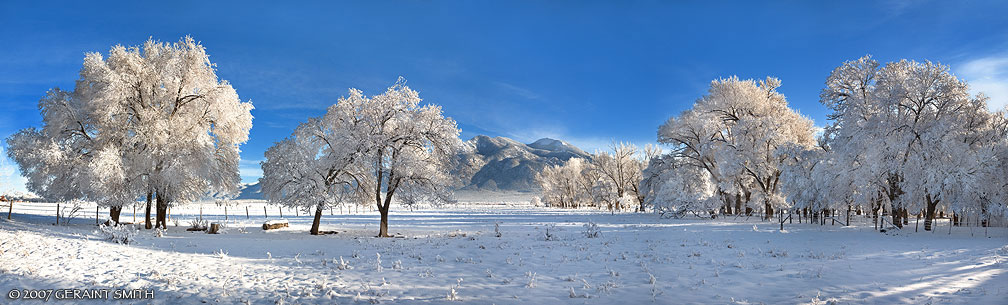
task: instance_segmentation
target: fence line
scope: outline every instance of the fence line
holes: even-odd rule
[[[177,221],[182,225],[182,218],[191,219],[203,218],[208,219],[235,220],[259,218],[263,219],[287,217],[313,217],[313,213],[307,213],[296,208],[284,207],[263,201],[239,202],[226,205],[218,205],[213,202],[198,202],[169,207],[166,221],[170,223]],[[90,220],[97,224],[107,220],[110,216],[109,207],[90,202],[77,205],[70,205],[66,202],[40,202],[20,201],[16,202],[2,201],[0,205],[0,212],[7,212],[11,214],[25,214],[50,217],[55,221],[59,217],[61,223],[67,217],[72,217],[72,221]],[[136,204],[123,206],[119,218],[121,223],[141,223],[145,222],[146,203],[142,202]],[[341,215],[378,215],[373,206],[341,205],[322,211],[330,216]],[[157,215],[152,206],[151,217]],[[261,207],[262,213],[254,213]]]

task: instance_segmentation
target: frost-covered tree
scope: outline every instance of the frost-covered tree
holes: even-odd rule
[[[810,147],[814,144],[813,122],[788,107],[785,97],[776,91],[781,82],[773,77],[761,81],[743,80],[734,77],[713,81],[707,95],[699,98],[692,108],[684,112],[677,118],[672,118],[659,128],[658,141],[673,146],[672,155],[693,166],[705,170],[717,186],[717,196],[724,201],[724,208],[727,213],[731,208],[730,202],[734,200],[736,212],[745,202],[747,210],[749,201],[759,202],[766,218],[772,217],[775,209],[788,207],[780,190],[781,163],[785,160],[777,152],[778,148],[789,143]]]
[[[542,191],[542,201],[553,207],[568,208],[577,208],[590,205],[594,202],[593,194],[600,178],[599,173],[593,169],[588,161],[580,158],[573,158],[562,164],[548,166],[535,177]]]
[[[605,181],[605,185],[609,187],[608,193],[612,193],[613,201],[609,201],[609,206],[610,210],[617,209],[622,209],[630,204],[639,205],[637,193],[637,187],[642,178],[642,174],[641,161],[639,157],[640,150],[635,146],[629,143],[613,142],[611,146],[611,151],[606,151],[598,152],[592,156],[591,165],[600,175]]]
[[[715,210],[722,205],[721,199],[716,196],[717,186],[709,172],[688,160],[673,154],[664,154],[651,159],[648,166],[644,171],[640,187],[645,197],[644,201],[654,207],[654,211],[664,216],[671,217],[679,217],[690,211],[698,215],[701,212],[706,212],[712,215],[716,215]]]
[[[948,67],[936,63],[901,60],[882,66],[868,56],[846,62],[831,73],[820,100],[833,111],[829,118],[834,122],[826,129],[840,164],[863,164],[854,176],[860,185],[871,185],[878,190],[877,202],[885,203],[892,212],[894,224],[900,225],[908,210],[925,212],[925,230],[929,230],[938,209],[961,210],[978,202],[974,196],[985,182],[978,180],[997,163],[997,143],[1004,138],[1003,114],[987,112],[986,97],[969,95],[967,83],[950,74]],[[883,207],[873,203],[873,210]]]
[[[636,207],[640,212],[645,208],[645,195],[640,189],[643,176],[642,172],[651,158],[656,157],[661,150],[650,144],[642,150],[630,143],[612,142],[611,151],[603,151],[592,154],[590,160],[575,158],[561,164],[549,166],[537,174],[536,180],[542,191],[544,201],[552,206],[568,208],[578,208],[584,206],[603,206],[612,211],[629,207]]]
[[[359,161],[366,157],[365,142],[361,142],[351,133],[359,129],[361,122],[355,115],[339,113],[346,110],[335,105],[329,108],[329,112],[321,118],[312,118],[298,126],[291,136],[277,143],[265,152],[266,160],[262,162],[263,176],[259,181],[264,195],[269,201],[290,207],[305,209],[307,214],[314,207],[314,218],[310,233],[318,236],[322,212],[326,209],[345,203],[361,203],[366,201],[369,190],[360,189],[364,184],[357,182],[360,178],[365,176]]]
[[[142,181],[146,188],[140,187],[141,193],[154,194],[156,201],[157,219],[156,226],[166,227],[165,217],[169,204],[194,200],[209,193],[233,193],[237,191],[238,175],[239,145],[247,141],[252,119],[252,104],[241,102],[233,87],[226,81],[219,80],[204,47],[189,36],[175,43],[167,43],[149,40],[141,47],[114,46],[109,52],[107,60],[98,53],[89,53],[86,57],[77,88],[85,103],[98,120],[96,124],[101,133],[108,133],[121,143],[123,162],[130,165],[126,171],[128,176]]]
[[[29,187],[38,193],[57,198],[85,198],[110,206],[114,219],[123,205],[146,193],[149,205],[152,194],[157,196],[158,226],[166,227],[165,216],[168,204],[195,199],[208,193],[233,193],[238,189],[238,145],[247,140],[251,122],[251,104],[241,102],[229,83],[218,80],[204,47],[189,37],[175,43],[163,43],[149,40],[141,47],[113,46],[106,58],[96,52],[87,54],[73,93],[54,89],[40,103],[44,126],[41,130],[26,129],[7,140],[17,146],[9,152],[29,178]]]
[[[440,106],[434,104],[420,105],[421,100],[418,93],[405,85],[405,81],[401,78],[384,93],[370,97],[365,97],[360,90],[351,89],[348,96],[340,98],[337,104],[331,107],[327,116],[332,115],[338,120],[355,121],[354,128],[348,132],[348,145],[360,145],[362,157],[355,160],[362,172],[355,181],[360,188],[368,190],[381,215],[378,237],[388,237],[388,214],[393,198],[406,205],[424,202],[436,204],[450,202],[454,180],[448,173],[455,165],[456,157],[462,146],[457,125],[453,119],[444,116]]]

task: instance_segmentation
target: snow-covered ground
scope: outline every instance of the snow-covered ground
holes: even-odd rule
[[[718,303],[725,304],[786,304],[819,303],[1008,304],[1008,233],[1002,228],[977,229],[957,226],[950,235],[945,221],[935,233],[913,233],[913,227],[891,235],[876,233],[866,223],[853,227],[789,224],[780,232],[777,224],[749,218],[663,220],[652,214],[609,213],[587,210],[559,210],[511,204],[462,204],[450,207],[392,211],[389,229],[401,238],[376,239],[378,216],[370,211],[342,215],[339,209],[325,214],[322,229],[340,232],[334,235],[309,236],[310,217],[284,210],[291,227],[263,232],[263,202],[244,202],[230,208],[225,234],[213,235],[185,230],[199,206],[172,211],[179,223],[160,235],[142,229],[128,246],[105,241],[91,219],[77,219],[68,226],[52,226],[54,216],[18,213],[15,205],[14,221],[0,221],[0,287],[5,294],[12,289],[110,288],[153,289],[156,297],[139,303],[170,304],[192,303],[253,304],[455,303],[494,304],[650,304]],[[223,220],[222,209],[204,204],[203,216],[213,222]],[[587,238],[589,222],[597,225],[598,237]],[[269,219],[277,219],[277,207],[268,207]],[[126,210],[121,219],[132,221],[132,210]],[[3,297],[2,304],[22,304]],[[109,301],[78,301],[74,303],[110,303]],[[250,207],[250,219],[245,216],[245,205]]]

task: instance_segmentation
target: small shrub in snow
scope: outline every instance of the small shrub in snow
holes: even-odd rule
[[[446,299],[450,301],[458,301],[462,300],[458,297],[457,291],[460,287],[463,280],[462,278],[459,278],[456,285],[450,288]]]
[[[591,221],[587,222],[589,223],[583,224],[585,229],[583,233],[587,238],[596,238],[600,236],[600,230],[597,224]]]
[[[555,241],[559,240],[559,238],[556,234],[557,230],[558,230],[555,225],[551,224],[545,226],[545,234],[544,239],[547,241]]]
[[[219,250],[214,252],[214,255],[221,259],[226,259],[228,256],[228,252],[224,251],[223,249],[219,249]]]
[[[572,298],[587,298],[590,297],[586,294],[576,294],[574,288],[572,287],[570,287],[570,291],[569,297]]]
[[[600,285],[597,288],[598,291],[604,293],[610,293],[612,289],[617,288],[618,284],[614,281],[610,280]]]
[[[811,299],[811,303],[809,304],[818,305],[836,305],[838,302],[838,300],[834,298],[831,298],[824,300],[821,299],[821,293],[817,293],[817,296]],[[930,302],[927,303],[930,304]]]
[[[348,270],[353,268],[347,264],[349,263],[343,259],[341,255],[339,258],[339,262],[337,265],[337,269],[342,270]]]
[[[494,230],[495,232],[495,236],[498,238],[502,237],[502,235],[500,231],[500,222],[495,222],[495,226]]]
[[[657,288],[658,287],[654,284],[652,284],[651,287],[652,301],[655,302],[658,295],[664,294],[663,293],[663,291]]]
[[[194,220],[190,221],[190,227],[186,230],[193,231],[206,231],[208,227],[208,221],[203,219],[192,219]]]
[[[447,295],[446,300],[453,301],[460,301],[460,300],[454,287],[450,287],[450,289]]]
[[[99,231],[106,240],[121,244],[128,244],[134,241],[134,237],[137,231],[134,227],[127,225],[121,225],[117,226],[113,225],[103,225],[99,225]]]
[[[527,278],[529,278],[529,282],[527,283],[526,288],[535,288],[535,284],[537,273],[529,272],[527,272],[526,275]]]

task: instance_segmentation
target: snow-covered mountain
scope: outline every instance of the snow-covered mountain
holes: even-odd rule
[[[258,181],[253,183],[244,183],[239,186],[239,195],[234,199],[263,199],[263,195],[261,193],[261,188]]]
[[[481,135],[464,142],[465,150],[459,155],[460,164],[452,173],[461,180],[458,188],[465,190],[480,191],[516,191],[527,192],[539,190],[535,180],[535,175],[548,165],[561,164],[574,157],[589,159],[590,155],[577,147],[560,140],[544,138],[529,144],[525,144],[506,137],[492,137]],[[236,199],[263,199],[259,183],[242,184],[239,188],[240,192]]]
[[[0,196],[3,196],[5,200],[24,201],[41,201],[45,199],[31,192],[11,190],[0,194]]]
[[[582,150],[564,141],[546,138],[538,140],[530,144],[526,144],[504,137],[491,137],[481,135],[465,142],[467,149],[460,156],[461,162],[454,174],[461,179],[461,188],[468,190],[497,190],[520,191],[533,191],[538,189],[535,179],[536,174],[549,165],[561,164],[572,158],[589,158],[590,156]]]

